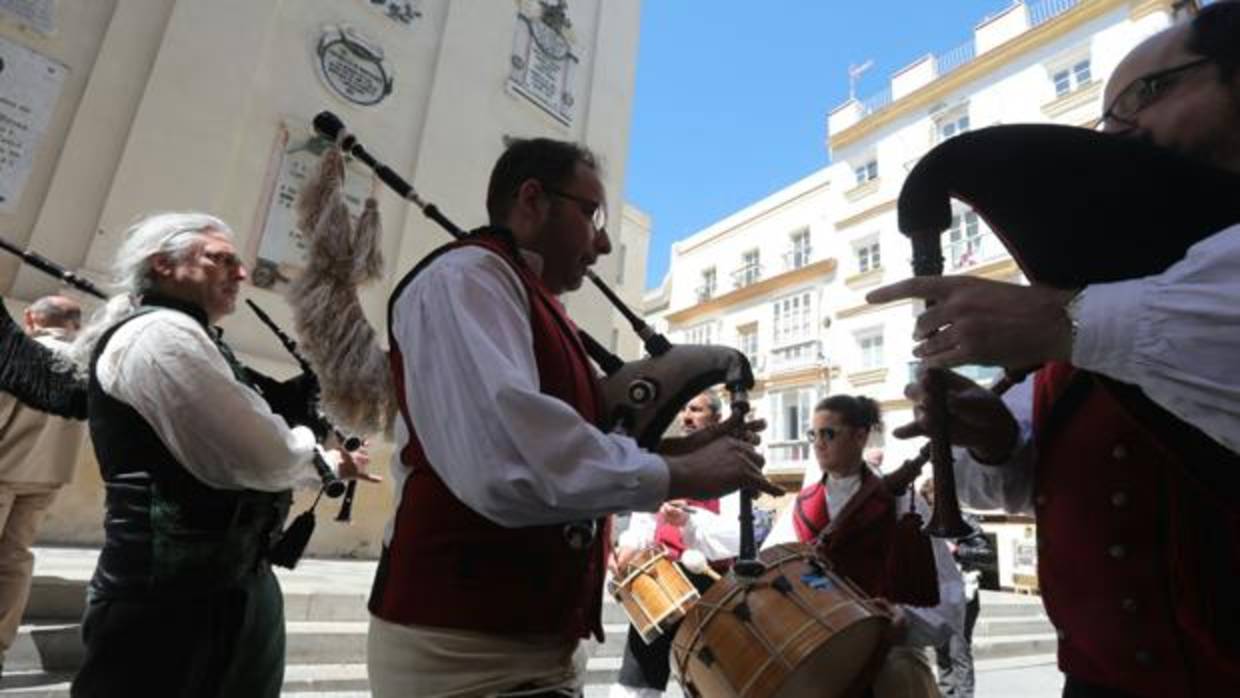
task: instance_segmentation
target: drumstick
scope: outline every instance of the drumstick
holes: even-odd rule
[[[681,564],[689,571],[695,574],[706,575],[714,581],[718,581],[721,577],[714,569],[710,567],[705,557],[700,551],[690,549],[683,552],[680,559]]]

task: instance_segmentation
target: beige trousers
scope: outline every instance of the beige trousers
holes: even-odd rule
[[[39,526],[55,498],[59,485],[0,483],[0,659],[14,642],[30,593],[34,558],[30,550],[36,537]]]
[[[578,642],[544,636],[500,636],[460,630],[394,624],[372,616],[368,632],[367,659],[370,687],[375,698],[423,698],[517,696],[519,686],[546,692],[558,688],[579,689],[584,678],[586,657]]]

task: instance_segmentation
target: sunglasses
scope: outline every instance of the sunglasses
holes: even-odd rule
[[[824,427],[820,429],[809,429],[806,433],[807,439],[812,443],[821,440],[828,443],[833,441],[840,435],[841,431],[839,428],[828,427]]]

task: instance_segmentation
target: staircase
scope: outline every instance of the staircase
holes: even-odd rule
[[[285,595],[288,658],[283,695],[310,698],[344,698],[369,695],[365,663],[367,624],[366,600],[374,568],[374,562],[305,560],[295,572],[279,572]],[[39,561],[30,602],[17,641],[6,655],[0,695],[68,697],[70,680],[82,659],[79,622],[84,606],[86,580],[93,569],[96,551],[56,549],[36,550]],[[982,592],[982,607],[974,638],[974,650],[979,669],[1032,658],[1053,662],[1055,634],[1043,612],[1039,598],[1008,593]],[[605,643],[589,643],[586,698],[603,698],[618,674],[629,621],[609,596],[604,605]],[[666,694],[673,698],[683,695],[674,681]]]
[[[277,571],[284,591],[287,632],[287,661],[283,693],[284,697],[347,698],[370,695],[365,662],[368,616],[366,605],[375,562],[304,560],[295,572]],[[83,657],[79,623],[84,609],[86,581],[93,569],[96,551],[49,548],[35,551],[38,561],[30,600],[17,639],[4,658],[4,674],[0,681],[0,695],[68,697],[70,682]]]

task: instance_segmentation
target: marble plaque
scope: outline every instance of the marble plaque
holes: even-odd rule
[[[565,0],[546,2],[539,0],[535,3],[520,2],[514,37],[508,86],[515,92],[523,96],[564,124],[571,126],[575,113],[575,71],[580,59],[574,52],[575,42]]]
[[[320,157],[329,145],[328,141],[314,134],[308,125],[285,125],[281,128],[269,168],[268,185],[257,227],[260,232],[251,279],[255,286],[280,290],[305,268],[308,251],[307,241],[297,227],[295,203],[303,185],[317,170]],[[355,222],[363,210],[365,198],[372,194],[372,176],[366,169],[350,164],[346,169],[344,188],[345,200]]]
[[[393,77],[390,68],[385,62],[383,48],[348,26],[333,26],[325,29],[318,42],[316,49],[316,68],[320,77],[333,93],[352,104],[359,106],[372,106],[378,104],[393,91]]]
[[[10,20],[44,35],[51,35],[55,32],[54,13],[54,0],[0,0],[0,17]]]
[[[67,73],[67,68],[59,63],[0,36],[0,213],[11,213],[16,210],[32,167],[36,151],[52,115]]]

